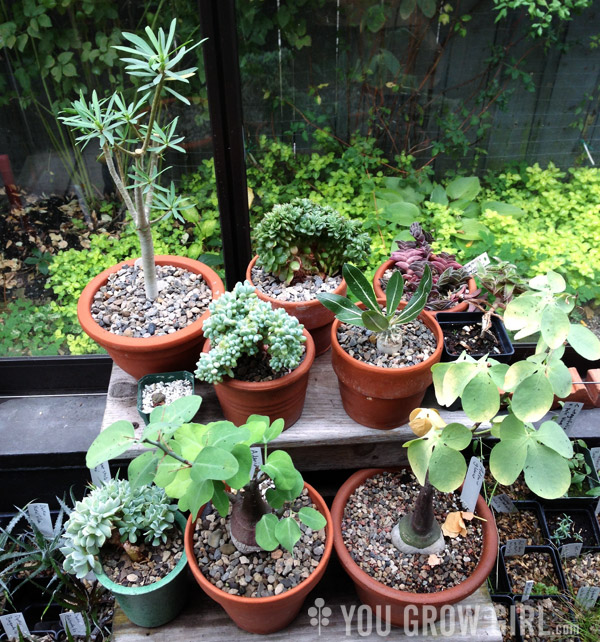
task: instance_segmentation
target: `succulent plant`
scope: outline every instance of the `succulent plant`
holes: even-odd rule
[[[98,558],[100,548],[118,532],[120,541],[135,544],[140,537],[154,546],[167,541],[167,532],[173,527],[176,505],[169,503],[164,490],[155,486],[144,486],[134,489],[127,480],[111,480],[106,484],[95,488],[82,500],[77,502],[66,523],[64,537],[65,543],[61,550],[65,557],[63,565],[65,570],[81,579],[91,571],[101,572],[101,565]]]
[[[425,265],[424,274],[414,294],[403,309],[398,312],[398,307],[403,296],[404,282],[399,272],[395,272],[390,279],[386,291],[386,304],[385,313],[380,307],[371,284],[357,267],[347,264],[343,267],[343,274],[351,293],[363,302],[367,310],[362,310],[346,297],[331,293],[317,294],[318,300],[326,307],[335,314],[337,319],[342,322],[367,328],[377,334],[377,347],[381,352],[392,354],[400,348],[402,343],[402,325],[414,320],[423,310],[432,282],[430,269]]]
[[[242,356],[252,356],[261,353],[268,355],[270,368],[276,373],[282,373],[296,368],[302,359],[304,338],[303,327],[296,318],[289,315],[281,308],[274,310],[270,304],[259,299],[252,285],[247,281],[243,283],[237,283],[232,292],[226,293],[209,305],[210,316],[204,324],[204,334],[211,342],[210,352],[201,354],[197,364],[196,377],[209,383],[219,383],[225,376],[234,377],[234,369]]]
[[[302,282],[307,275],[316,274],[323,276],[331,276],[339,273],[345,262],[363,263],[369,255],[371,242],[369,235],[361,231],[362,223],[347,218],[329,206],[318,204],[306,198],[296,199],[289,203],[275,205],[265,216],[256,228],[255,237],[259,265],[285,283]]]
[[[415,292],[423,276],[426,265],[430,268],[433,284],[425,308],[429,310],[443,310],[452,307],[469,298],[468,283],[471,274],[456,261],[454,255],[444,252],[434,254],[430,245],[434,239],[430,233],[424,231],[418,222],[414,222],[410,227],[410,232],[416,241],[396,241],[399,249],[391,253],[390,259],[394,261],[397,269],[401,272],[405,282],[405,296]],[[382,287],[386,288],[389,285],[382,281]]]

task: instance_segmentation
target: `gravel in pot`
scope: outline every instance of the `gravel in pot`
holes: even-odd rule
[[[316,295],[320,293],[327,293],[332,292],[339,287],[342,281],[342,275],[322,277],[318,275],[305,275],[303,282],[286,284],[277,277],[265,271],[262,267],[254,266],[252,269],[252,283],[264,294],[272,298],[285,302],[299,302],[312,300],[316,299]]]

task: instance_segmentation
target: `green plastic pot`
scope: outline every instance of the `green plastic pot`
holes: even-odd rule
[[[145,387],[158,382],[169,383],[178,380],[188,381],[192,387],[192,394],[194,394],[194,375],[188,371],[177,371],[174,372],[151,374],[146,375],[141,378],[138,383],[137,396],[137,409],[140,416],[143,420],[146,426],[149,422],[150,414],[142,412],[143,404],[142,392]]]
[[[140,587],[128,587],[117,584],[110,580],[103,572],[97,575],[98,581],[113,594],[120,607],[131,622],[139,626],[149,628],[161,626],[171,621],[178,615],[185,605],[189,591],[187,575],[183,572],[187,565],[187,557],[183,549],[182,556],[175,567],[169,574],[159,581],[149,585]],[[178,512],[174,515],[183,540],[186,524],[186,519]]]

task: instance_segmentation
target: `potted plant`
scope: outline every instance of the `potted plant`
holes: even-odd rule
[[[346,292],[346,285],[341,274],[343,263],[363,264],[368,256],[371,242],[369,235],[361,231],[361,223],[347,218],[329,206],[316,203],[306,198],[298,198],[289,203],[275,205],[258,224],[254,232],[257,254],[247,268],[246,277],[256,288],[258,296],[275,308],[282,307],[291,315],[297,317],[313,337],[317,357],[330,347],[330,328],[334,318],[332,313],[319,304],[316,297],[317,293],[330,292],[343,296]]]
[[[433,253],[430,243],[434,240],[431,234],[424,231],[417,221],[410,226],[410,232],[416,241],[397,240],[398,249],[391,253],[390,259],[382,264],[375,273],[373,283],[376,297],[384,297],[389,280],[395,271],[399,271],[405,281],[405,297],[409,296],[417,290],[426,265],[432,273],[432,286],[424,309],[430,311],[450,310],[458,312],[467,310],[469,298],[478,294],[476,282],[468,271],[455,260],[455,256],[446,252]]]
[[[286,430],[297,421],[301,415],[307,388],[309,370],[314,360],[315,348],[312,338],[295,317],[291,316],[282,308],[275,309],[258,297],[253,286],[248,281],[234,285],[234,289],[209,305],[210,315],[203,327],[207,340],[197,365],[196,376],[199,380],[214,384],[216,393],[226,418],[240,425],[250,414],[264,414],[272,418],[283,417]]]
[[[81,501],[77,502],[64,527],[64,542],[61,550],[65,557],[63,565],[65,571],[81,579],[92,571],[101,584],[110,590],[128,618],[139,626],[156,627],[171,621],[185,605],[186,592],[186,578],[183,572],[187,562],[182,542],[186,519],[176,511],[176,505],[170,504],[163,489],[147,485],[132,487],[127,480],[111,480],[105,484],[95,488]]]
[[[333,294],[321,294],[317,297],[337,318],[332,327],[332,365],[338,379],[344,409],[352,419],[366,426],[382,429],[394,428],[406,422],[411,411],[419,405],[432,380],[431,366],[440,360],[443,345],[441,329],[431,314],[422,313],[432,282],[430,269],[426,267],[418,289],[407,303],[401,303],[404,281],[397,271],[389,281],[385,300],[376,299],[372,286],[357,267],[346,264],[342,270],[349,289],[362,302],[357,306],[344,297]]]
[[[203,340],[202,329],[208,302],[224,291],[223,284],[215,272],[202,263],[186,258],[154,255],[151,228],[153,223],[171,216],[182,220],[181,210],[185,207],[184,199],[176,194],[173,184],[168,188],[160,185],[161,165],[168,150],[186,151],[179,145],[184,138],[176,135],[177,117],[168,123],[161,123],[161,102],[166,91],[177,100],[189,105],[189,101],[171,86],[176,82],[186,83],[197,68],[175,70],[185,54],[198,45],[175,44],[175,18],[167,35],[161,27],[156,34],[146,26],[146,41],[133,33],[122,33],[131,47],[114,47],[128,56],[122,59],[130,76],[143,79],[144,84],[136,88],[135,99],[130,103],[119,91],[101,101],[94,90],[89,98],[81,94],[61,118],[64,123],[80,133],[77,139],[85,147],[91,140],[98,143],[105,163],[137,231],[141,252],[141,265],[137,267],[132,259],[105,270],[85,287],[78,302],[78,317],[84,331],[105,349],[120,367],[137,378],[149,373],[191,369],[194,349],[200,349]]]
[[[141,437],[136,440],[133,425],[124,421],[116,422],[100,434],[88,451],[86,463],[91,467],[110,457],[117,457],[135,444],[153,448],[131,461],[128,471],[129,479],[135,486],[152,481],[164,488],[167,495],[176,498],[180,509],[190,511],[185,538],[186,550],[191,569],[203,590],[222,605],[239,627],[252,632],[267,633],[282,629],[296,616],[306,596],[324,574],[332,549],[331,520],[326,504],[314,489],[306,484],[287,453],[277,450],[267,452],[267,445],[281,434],[285,423],[281,418],[271,423],[268,417],[250,416],[245,424],[239,427],[227,420],[204,424],[189,423],[200,405],[200,397],[194,396],[180,399],[161,409],[155,409]],[[258,444],[263,455],[263,463],[253,467],[252,444]],[[298,567],[294,562],[305,565],[300,573],[290,572]],[[305,541],[307,536],[312,543],[308,552]]]

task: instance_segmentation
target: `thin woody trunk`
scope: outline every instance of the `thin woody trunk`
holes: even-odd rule
[[[158,288],[155,261],[153,243],[150,224],[144,213],[144,222],[137,229],[138,236],[140,244],[146,296],[147,299],[154,300],[158,295]]]

